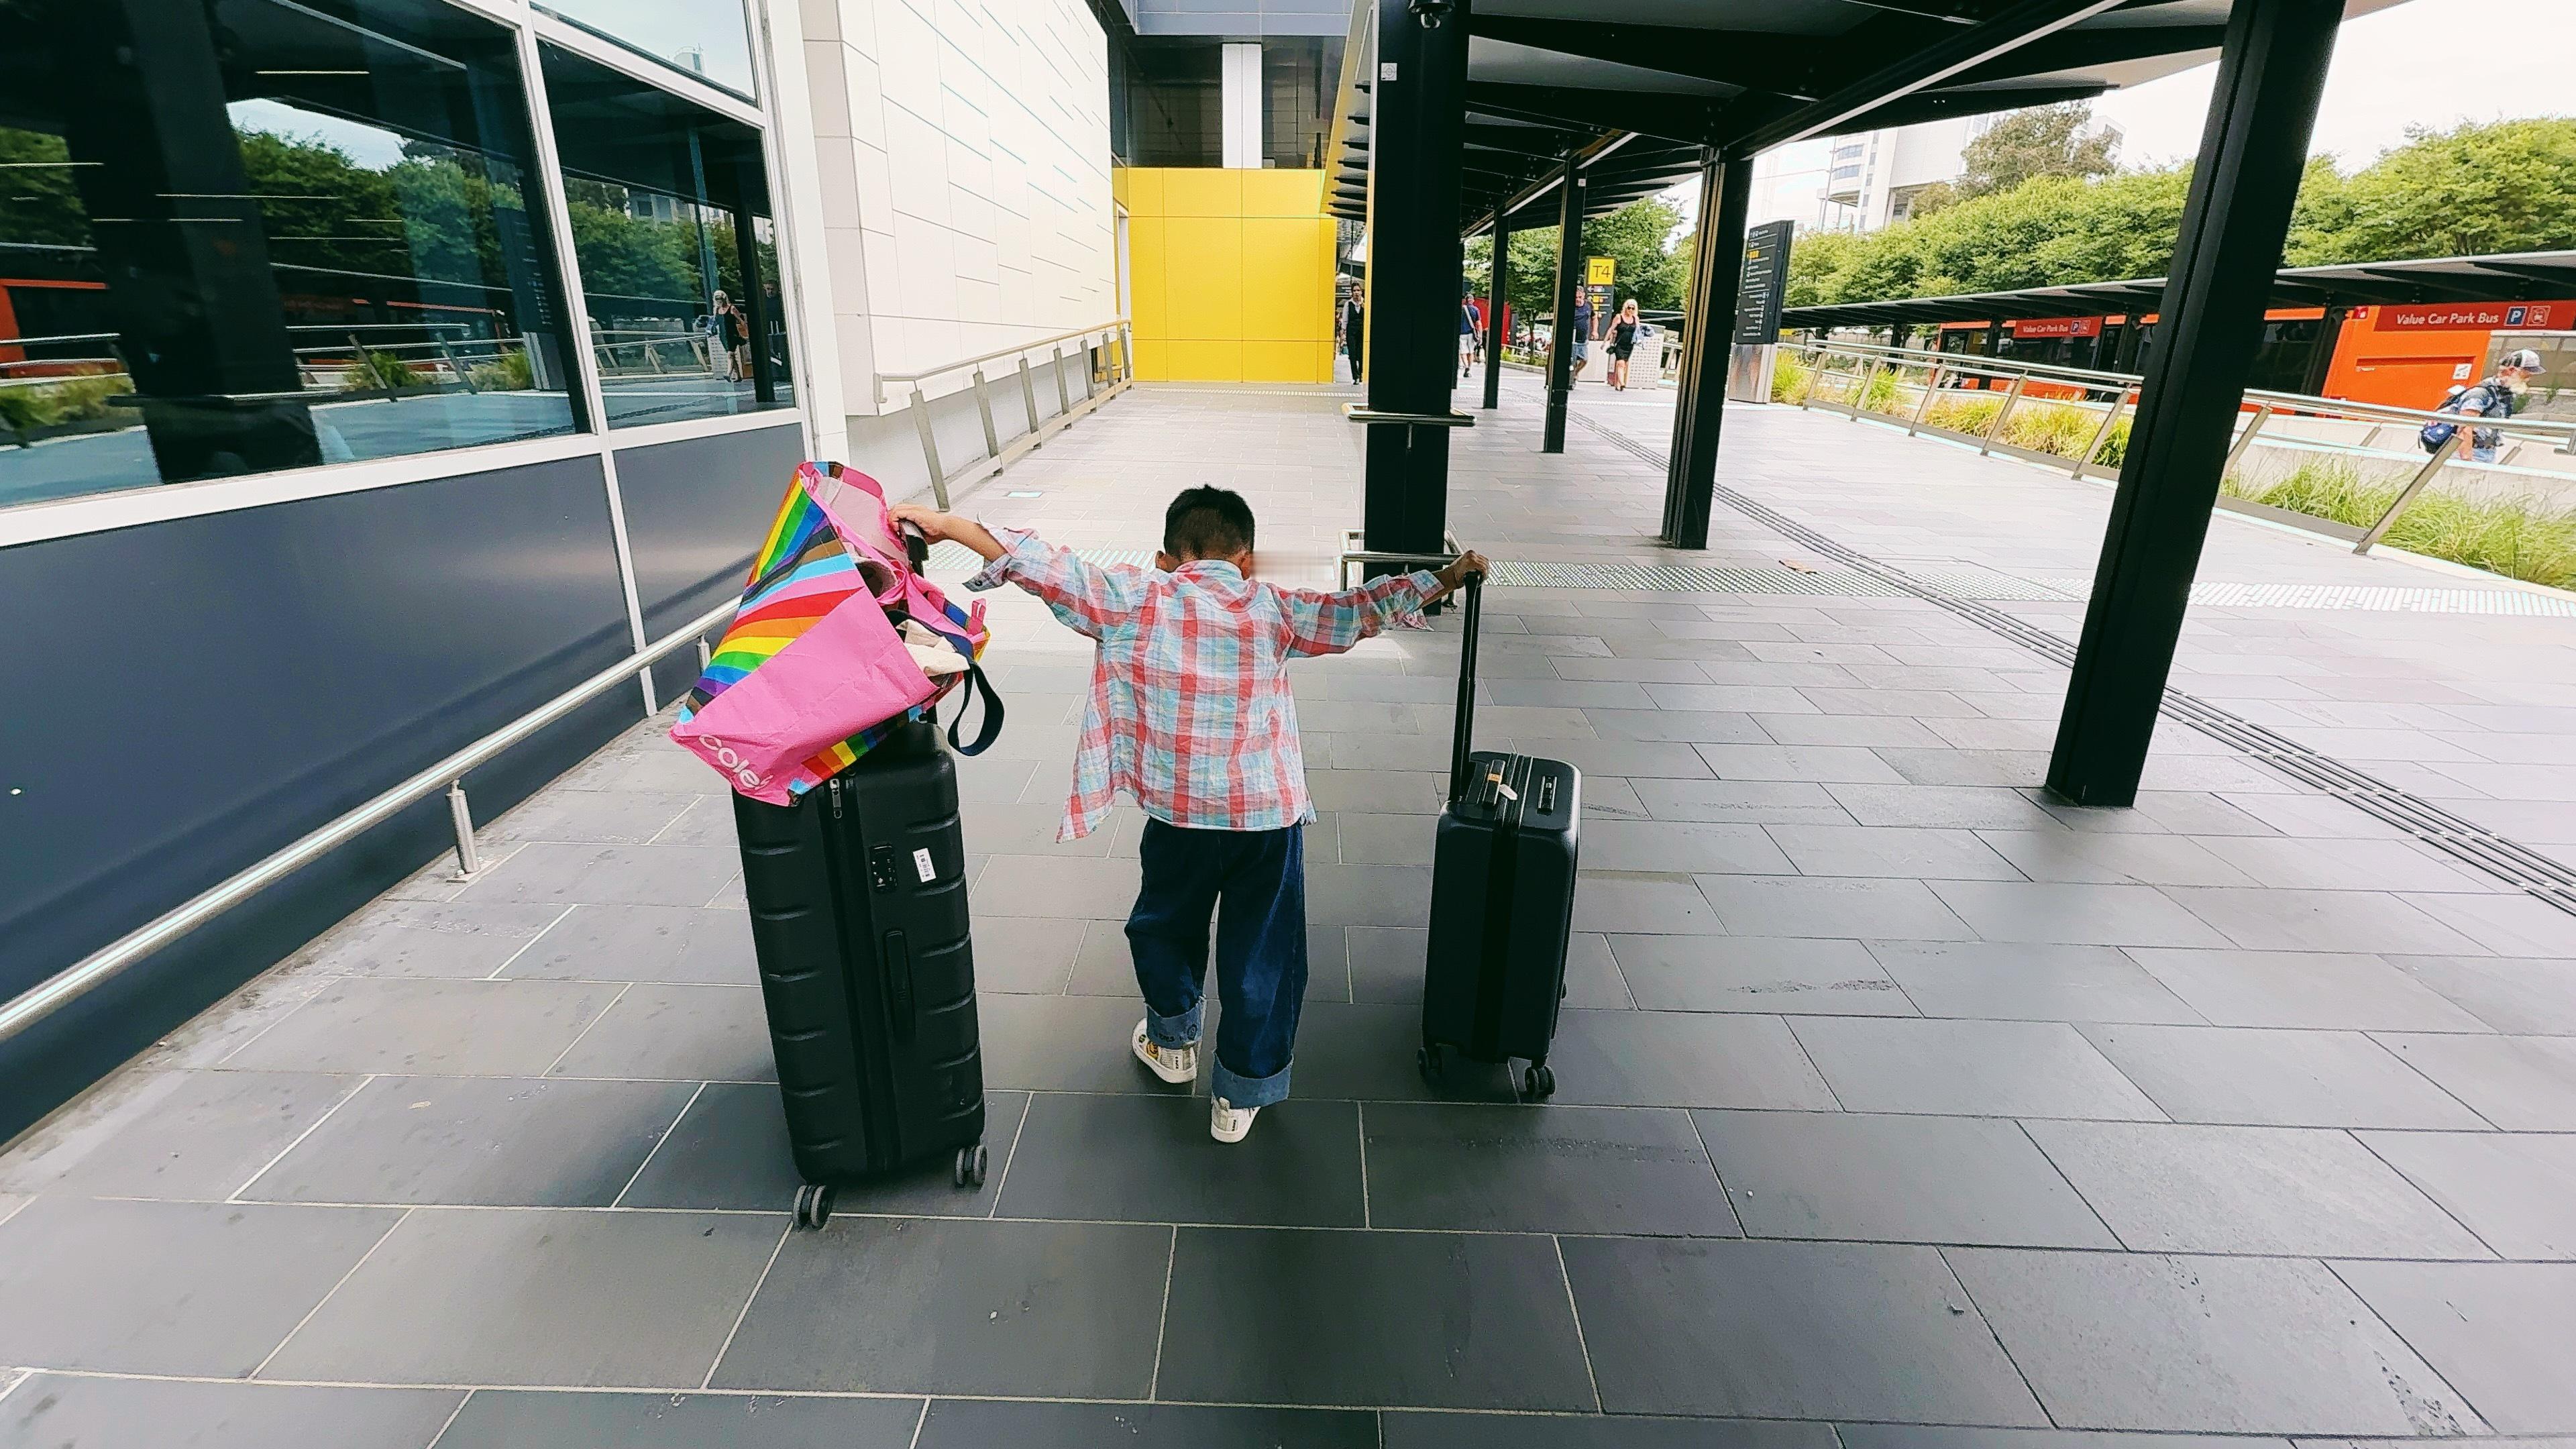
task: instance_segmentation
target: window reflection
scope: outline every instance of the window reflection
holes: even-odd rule
[[[793,399],[774,233],[757,130],[550,45],[541,50],[576,256],[590,318],[590,347],[599,370],[608,422],[613,428],[792,406]]]
[[[747,97],[753,93],[753,76],[745,11],[739,0],[541,0],[541,8],[586,30]]]
[[[547,230],[525,210],[531,142],[513,40],[505,29],[429,0],[16,0],[0,6],[0,401],[0,503],[524,439],[578,428]]]

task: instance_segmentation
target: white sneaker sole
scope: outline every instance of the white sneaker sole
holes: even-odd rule
[[[1257,1113],[1257,1109],[1253,1112],[1244,1114],[1241,1124],[1229,1131],[1212,1116],[1211,1125],[1211,1136],[1218,1142],[1231,1144],[1241,1142],[1247,1137]]]

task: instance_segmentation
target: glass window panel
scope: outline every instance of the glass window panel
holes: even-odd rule
[[[0,15],[0,506],[122,488],[400,455],[564,433],[579,428],[548,229],[524,209],[532,144],[513,37],[503,27],[429,0],[12,0]]]
[[[742,413],[794,405],[771,210],[758,130],[551,45],[542,48],[548,102],[565,178],[569,214],[609,425],[618,427]]]
[[[755,92],[745,12],[738,0],[543,0],[541,8],[590,32],[747,97]]]
[[[1262,42],[1263,75],[1264,159],[1268,165],[1281,168],[1320,168],[1323,164],[1323,152],[1332,126],[1332,106],[1339,87],[1343,42],[1337,37],[1271,37]]]
[[[1165,43],[1142,42],[1134,48],[1127,88],[1129,110],[1128,137],[1134,152],[1130,164],[1141,167],[1216,167],[1222,164],[1221,46],[1203,39]]]

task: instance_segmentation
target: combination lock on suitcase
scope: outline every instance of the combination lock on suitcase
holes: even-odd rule
[[[1438,1078],[1449,1049],[1480,1062],[1527,1061],[1519,1089],[1526,1100],[1544,1100],[1554,1091],[1554,1074],[1546,1063],[1561,1006],[1577,869],[1580,774],[1570,763],[1517,754],[1471,751],[1481,579],[1470,575],[1465,593],[1461,669],[1450,788],[1436,838],[1419,1066],[1427,1077]]]
[[[795,1164],[806,1182],[794,1204],[799,1226],[818,1228],[829,1215],[834,1188],[951,1150],[957,1187],[981,1186],[985,1178],[984,1101],[962,838],[954,766],[930,722],[904,726],[846,770],[781,808],[736,795],[734,803],[755,947]]]

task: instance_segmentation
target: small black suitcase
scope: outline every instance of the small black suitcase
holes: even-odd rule
[[[1526,1059],[1521,1095],[1535,1101],[1553,1095],[1554,1075],[1546,1063],[1561,1003],[1577,872],[1580,774],[1570,763],[1502,752],[1471,752],[1481,579],[1471,576],[1466,585],[1460,681],[1448,802],[1437,827],[1419,1064],[1427,1077],[1439,1076],[1449,1047],[1482,1063]]]
[[[795,1164],[806,1181],[794,1204],[799,1225],[818,1228],[830,1212],[833,1188],[953,1149],[955,1184],[979,1187],[985,1178],[984,1102],[962,834],[954,765],[929,721],[905,725],[852,766],[784,807],[733,797],[755,948]]]

